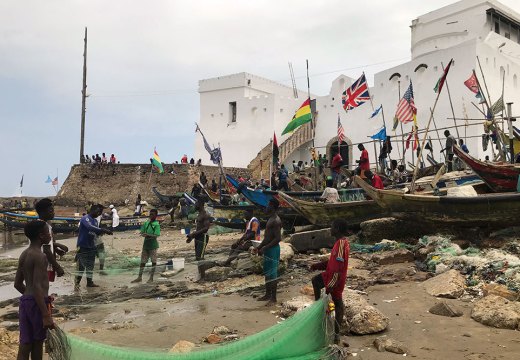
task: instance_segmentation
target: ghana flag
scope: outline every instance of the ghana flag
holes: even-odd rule
[[[311,121],[312,117],[310,103],[310,98],[308,98],[300,107],[296,112],[292,119],[283,131],[282,134],[283,135],[296,129],[300,126],[306,123]]]
[[[152,159],[150,159],[153,166],[154,166],[158,169],[159,173],[164,173],[164,169],[163,168],[162,163],[158,154],[155,148],[154,149],[154,154]]]

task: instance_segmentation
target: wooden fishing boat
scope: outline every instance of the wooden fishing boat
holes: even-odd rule
[[[520,211],[520,193],[498,193],[480,194],[473,196],[443,196],[408,194],[398,190],[377,190],[357,176],[355,180],[378,205],[387,210],[394,216],[400,218],[410,218],[415,220],[426,221],[451,225],[468,226],[509,226],[518,222],[518,215]]]
[[[10,227],[17,228],[23,228],[30,221],[38,219],[37,216],[13,212],[0,212],[0,221]],[[78,232],[80,217],[56,217],[50,222],[53,228],[53,232],[58,233],[73,233]],[[131,216],[129,217],[120,217],[120,222],[119,226],[115,228],[115,231],[120,231],[135,230],[140,228],[149,217],[143,216]],[[108,226],[111,224],[111,220],[101,220],[101,226]],[[162,221],[162,215],[158,220]]]
[[[454,146],[454,153],[465,163],[495,192],[512,192],[517,190],[517,186],[520,173],[520,165],[516,164],[506,164],[488,163],[478,160],[467,154],[458,146]]]
[[[287,203],[299,213],[308,219],[312,224],[320,226],[330,226],[333,220],[340,218],[344,219],[352,226],[360,224],[361,222],[385,216],[386,211],[379,206],[375,201],[371,200],[350,201],[335,203],[324,203],[308,201],[294,198],[282,192],[277,192],[280,199]]]
[[[176,202],[182,197],[183,197],[183,193],[181,192],[177,193],[174,195],[165,195],[159,192],[156,187],[152,187],[152,191],[162,204],[168,205],[172,204]]]

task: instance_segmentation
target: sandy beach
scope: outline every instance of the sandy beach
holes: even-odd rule
[[[165,229],[160,240],[160,264],[171,258],[186,258],[185,270],[170,278],[157,277],[153,284],[131,284],[137,273],[134,259],[139,256],[142,240],[136,232],[117,233],[113,236],[105,236],[107,275],[94,274],[94,279],[101,287],[87,290],[83,282],[79,294],[72,291],[73,255],[68,254],[62,260],[67,274],[51,284],[51,292],[56,294],[54,321],[64,330],[101,343],[138,349],[168,351],[180,340],[192,342],[198,348],[212,347],[204,341],[214,327],[224,326],[231,330],[234,339],[257,333],[283,320],[285,315],[283,303],[309,292],[310,279],[313,274],[307,270],[307,264],[316,260],[319,254],[295,254],[289,262],[286,270],[281,276],[277,306],[268,307],[254,299],[263,293],[263,277],[258,274],[236,275],[230,274],[220,281],[223,274],[218,267],[213,274],[209,270],[209,280],[199,283],[193,282],[197,274],[194,258],[193,244],[186,244],[184,236],[176,229]],[[519,331],[487,327],[470,318],[471,309],[476,298],[446,299],[449,304],[463,311],[463,316],[451,318],[431,314],[427,310],[440,300],[426,293],[421,283],[432,275],[419,271],[414,262],[400,262],[379,267],[370,266],[365,254],[355,253],[351,255],[347,287],[361,292],[369,303],[388,317],[390,326],[382,333],[361,336],[351,335],[342,337],[343,344],[348,343],[351,358],[368,359],[384,359],[399,355],[376,351],[373,340],[384,334],[406,345],[409,356],[421,359],[515,359],[520,351]],[[6,299],[2,290],[3,301],[0,316],[4,327],[12,331],[3,331],[0,358],[12,360],[17,348],[16,313],[16,301]],[[230,245],[241,235],[233,233],[211,236],[206,259],[225,260]],[[11,267],[2,267],[3,290],[13,275],[13,255],[22,248],[16,248],[9,253],[11,258],[4,256],[1,261],[6,264],[11,260]],[[76,238],[69,238],[61,241],[73,248]],[[307,297],[307,302],[312,303],[312,297]]]

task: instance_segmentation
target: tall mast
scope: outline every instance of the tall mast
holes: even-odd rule
[[[85,124],[86,102],[86,92],[87,84],[86,86],[87,66],[87,29],[85,26],[84,45],[84,51],[83,55],[84,59],[83,66],[83,74],[82,95],[82,99],[81,122],[81,129],[80,150],[80,164],[84,156],[84,146]]]

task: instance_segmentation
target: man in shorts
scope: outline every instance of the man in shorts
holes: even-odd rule
[[[46,223],[40,220],[28,222],[23,231],[30,241],[30,245],[20,256],[17,271],[15,276],[14,287],[22,294],[19,305],[19,316],[20,342],[17,360],[34,359],[42,360],[43,356],[43,343],[47,336],[47,330],[54,327],[50,309],[50,300],[48,296],[49,282],[47,271],[48,261],[46,256],[41,250],[42,245],[48,245],[52,239]]]
[[[155,272],[157,260],[157,252],[159,245],[157,239],[160,235],[160,223],[156,220],[158,212],[157,209],[151,209],[150,212],[149,219],[142,226],[140,232],[144,238],[139,273],[138,277],[131,282],[134,283],[138,283],[142,282],[142,277],[145,265],[150,258],[152,266],[148,283],[153,282],[153,277]]]

